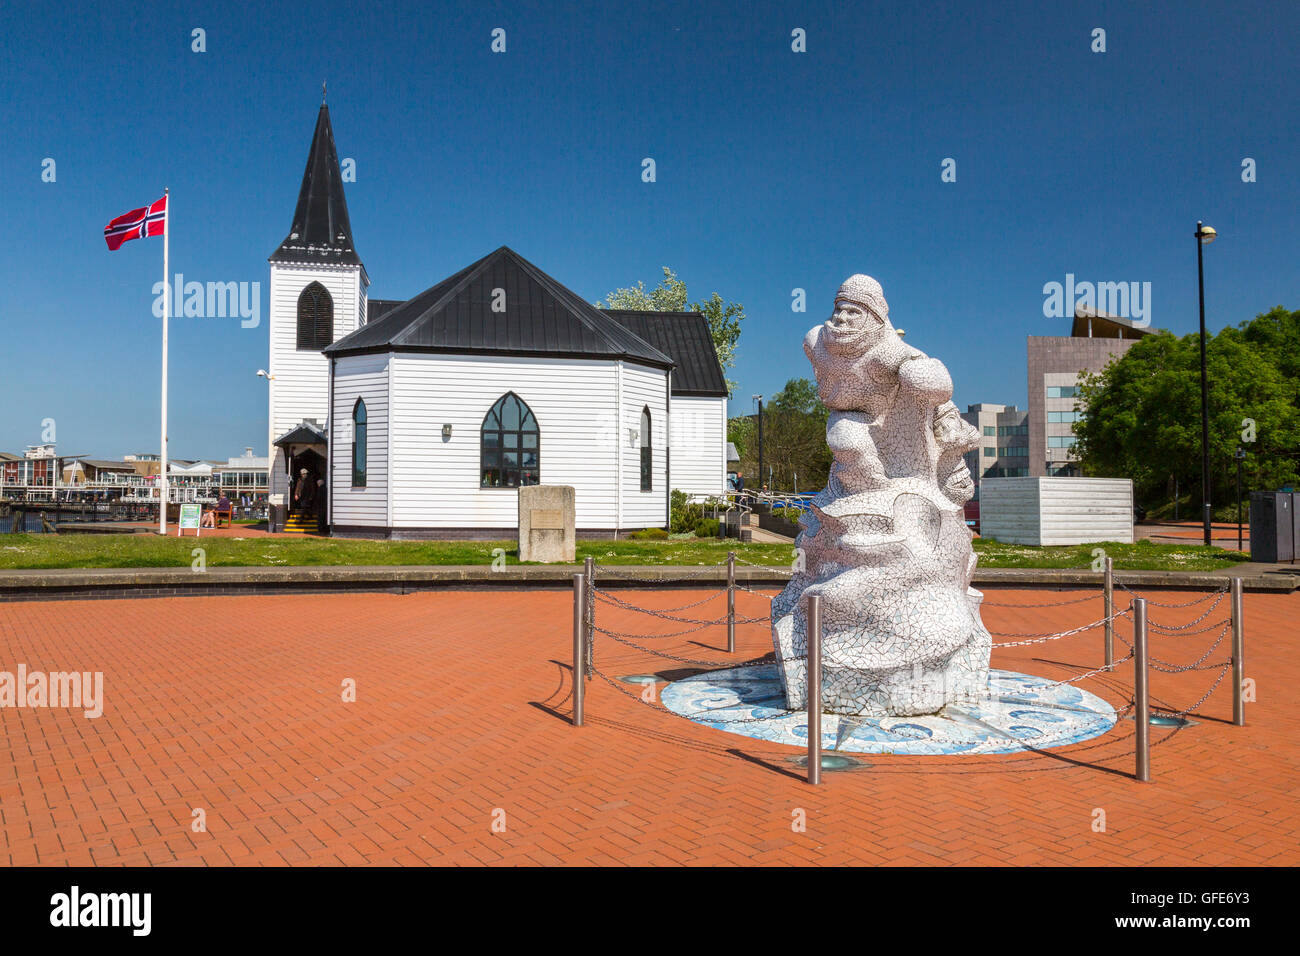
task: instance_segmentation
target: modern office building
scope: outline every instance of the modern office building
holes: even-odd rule
[[[218,464],[213,467],[213,476],[219,481],[221,490],[232,498],[239,498],[246,494],[256,502],[260,503],[265,501],[268,493],[268,473],[270,465],[270,457],[254,455],[252,447],[246,447],[241,456],[228,458],[224,465]]]
[[[989,403],[976,403],[968,406],[968,411],[960,416],[977,429],[980,435],[980,446],[965,455],[966,462],[978,490],[980,480],[985,477],[1020,477],[1029,475],[1028,413],[1012,405]]]
[[[1070,336],[1029,336],[1027,340],[1028,372],[1028,475],[1036,477],[1075,476],[1080,475],[1073,452],[1074,437],[1073,425],[1080,415],[1077,406],[1080,379],[1084,374],[1102,371],[1111,359],[1120,357],[1140,338],[1158,330],[1135,326],[1127,319],[1079,307],[1075,312]]]

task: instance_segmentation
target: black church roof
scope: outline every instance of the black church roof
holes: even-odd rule
[[[326,354],[337,355],[389,351],[411,351],[449,353],[495,353],[593,358],[623,358],[666,369],[675,366],[674,359],[574,293],[510,249],[503,246],[422,293],[380,315],[368,309],[368,323],[324,349]],[[495,302],[501,302],[505,311],[492,311]],[[494,290],[504,290],[503,303]]]
[[[397,306],[404,304],[404,300],[389,300],[369,298],[367,301],[367,315],[366,320],[367,324],[375,321],[383,316]]]
[[[671,395],[725,397],[728,391],[705,315],[698,312],[665,312],[622,310],[602,310],[604,314],[614,319],[638,337],[671,357],[677,365],[673,373]]]
[[[327,106],[321,104],[311,146],[289,235],[269,258],[270,262],[302,262],[358,265],[361,261],[354,247],[339,164]]]

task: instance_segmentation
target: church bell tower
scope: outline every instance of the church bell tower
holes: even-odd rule
[[[329,365],[321,350],[365,323],[369,278],[354,245],[328,107],[321,102],[289,234],[270,256],[269,351],[269,494],[285,496],[284,503],[290,506],[294,479],[304,467],[324,480],[328,449]]]

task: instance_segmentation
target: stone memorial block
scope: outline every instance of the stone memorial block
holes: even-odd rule
[[[571,562],[575,560],[575,489],[571,486],[536,485],[520,487],[518,491],[518,544],[520,561],[543,562]]]

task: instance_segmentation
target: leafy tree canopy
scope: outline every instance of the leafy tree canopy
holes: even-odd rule
[[[666,265],[663,269],[664,276],[659,285],[647,291],[643,281],[638,281],[634,287],[617,289],[595,304],[597,308],[643,311],[697,311],[705,315],[723,373],[734,366],[736,347],[745,315],[743,305],[735,302],[725,302],[716,291],[706,300],[689,303],[686,284]],[[736,382],[726,378],[728,392],[734,391]]]
[[[772,396],[765,405],[763,418],[764,434],[764,474],[758,476],[758,448],[756,415],[730,419],[727,439],[736,443],[749,488],[759,488],[771,478],[772,490],[783,491],[817,492],[826,486],[832,459],[825,435],[829,411],[818,398],[815,383],[805,378],[795,378],[788,381],[781,391]]]
[[[1176,477],[1184,488],[1200,485],[1201,467],[1199,335],[1176,336],[1163,332],[1141,338],[1122,356],[1082,381],[1082,420],[1075,424],[1076,448],[1084,474],[1133,478],[1138,500],[1151,501],[1167,496]],[[1237,327],[1227,327],[1207,340],[1211,475],[1211,489],[1215,503],[1228,503],[1235,496],[1235,449],[1246,449],[1245,475],[1251,488],[1264,489],[1296,483],[1300,464],[1300,314],[1279,307]]]

